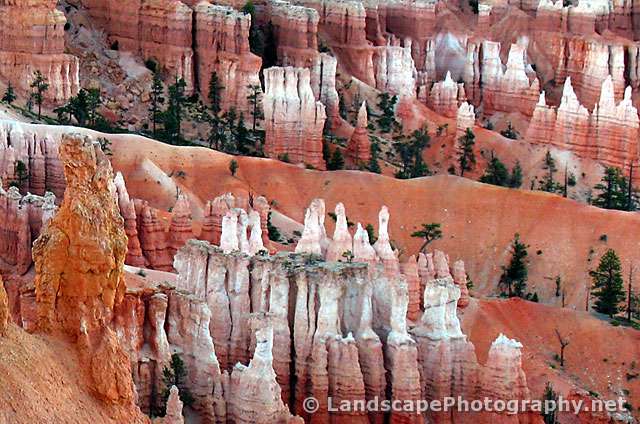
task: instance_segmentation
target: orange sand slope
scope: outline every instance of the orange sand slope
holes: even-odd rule
[[[632,376],[640,374],[640,332],[629,328],[615,327],[591,314],[543,305],[518,299],[500,300],[473,300],[461,317],[463,331],[475,345],[480,362],[484,362],[489,346],[500,332],[519,341],[524,345],[523,354],[524,369],[534,396],[541,396],[547,381],[551,381],[558,392],[566,395],[569,389],[576,386],[599,394],[602,398],[613,399],[629,391],[626,397],[634,407],[640,402],[640,378]],[[565,350],[565,366],[563,371],[554,356],[560,352],[558,340],[555,331],[556,327],[570,343]]]
[[[379,207],[386,203],[391,212],[390,235],[404,254],[415,254],[421,242],[409,235],[423,223],[440,222],[445,236],[432,244],[432,248],[442,248],[455,259],[462,258],[479,294],[495,294],[501,268],[510,259],[509,245],[516,231],[529,246],[530,264],[529,291],[536,291],[543,301],[560,305],[560,298],[555,297],[555,276],[560,275],[565,284],[567,305],[584,310],[589,269],[596,266],[600,256],[608,248],[614,248],[620,255],[625,269],[631,261],[640,264],[640,242],[634,233],[640,223],[639,214],[603,210],[542,192],[505,189],[451,176],[439,176],[408,180],[401,180],[358,171],[323,172],[308,170],[274,160],[244,157],[234,157],[204,148],[172,147],[139,136],[111,136],[114,168],[123,172],[131,196],[149,200],[154,206],[167,209],[175,203],[176,186],[190,195],[196,219],[199,205],[226,191],[247,192],[266,196],[276,210],[302,222],[304,209],[314,197],[323,197],[330,212],[337,202],[344,202],[350,221],[376,224]],[[228,166],[232,158],[239,162],[237,177],[231,177]]]
[[[115,422],[126,423],[135,422],[122,407],[108,405],[97,400],[88,390],[86,376],[80,365],[74,346],[63,341],[58,337],[32,335],[14,325],[10,325],[7,337],[0,338],[0,398],[0,424],[26,424],[41,423],[62,424],[111,423]]]

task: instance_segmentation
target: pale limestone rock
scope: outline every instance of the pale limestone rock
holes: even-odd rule
[[[236,210],[229,210],[224,216],[222,222],[222,230],[220,242],[220,247],[224,253],[228,253],[239,250],[240,246],[238,238],[238,216]]]
[[[338,203],[335,208],[336,220],[336,224],[333,239],[329,244],[326,256],[326,261],[340,261],[345,260],[342,254],[349,252],[354,253],[352,252],[353,246],[352,235],[349,233],[347,219],[344,206],[342,203]]]
[[[292,163],[304,163],[319,169],[325,169],[325,164],[322,158],[322,133],[326,117],[324,105],[315,98],[310,83],[310,74],[308,69],[289,67],[273,67],[265,70],[265,94],[263,98],[263,104],[265,119],[265,139],[264,150],[267,155],[274,158],[280,158],[286,155]]]

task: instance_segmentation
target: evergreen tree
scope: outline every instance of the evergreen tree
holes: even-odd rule
[[[521,187],[523,178],[522,171],[522,169],[519,161],[516,161],[516,163],[513,168],[511,172],[511,174],[509,178],[509,187],[513,188],[517,188]]]
[[[458,139],[458,160],[460,168],[460,177],[464,176],[464,172],[467,171],[472,170],[476,162],[474,150],[475,140],[475,136],[471,129],[467,127],[465,134]]]
[[[168,107],[164,114],[164,127],[167,140],[178,145],[182,140],[181,129],[182,120],[185,114],[185,107],[188,100],[185,95],[186,83],[183,78],[176,78],[176,82],[168,87]]]
[[[235,160],[231,160],[229,164],[229,169],[231,173],[232,176],[235,176],[238,168],[239,167],[238,162],[234,159]]]
[[[162,115],[161,105],[164,104],[164,86],[159,72],[153,72],[153,79],[151,87],[150,96],[149,118],[152,123],[152,129],[154,137],[157,137],[157,124],[161,121]]]
[[[227,153],[237,153],[239,149],[238,148],[238,140],[236,131],[237,127],[236,121],[239,119],[237,113],[236,108],[232,107],[223,114],[222,118],[222,122],[225,134],[222,149],[224,151]]]
[[[377,142],[373,142],[370,146],[370,157],[368,165],[368,171],[379,174],[381,173],[381,169],[378,160],[378,154],[380,149]]]
[[[261,91],[261,87],[258,85],[248,85],[249,94],[247,95],[247,99],[251,108],[252,124],[252,132],[255,133],[257,124],[258,121],[264,119],[264,115],[261,106],[260,97]]]
[[[510,180],[508,169],[506,167],[499,159],[499,158],[492,153],[492,156],[486,169],[484,174],[479,181],[485,183],[504,187],[509,186]]]
[[[185,407],[186,406],[191,406],[195,401],[189,389],[184,384],[187,374],[187,370],[184,363],[181,358],[176,352],[171,357],[170,368],[164,367],[163,370],[163,381],[165,388],[162,394],[162,402],[159,415],[164,416],[166,413],[166,403],[169,397],[171,387],[175,385],[179,390],[179,396]]]
[[[2,98],[2,102],[4,102],[8,104],[12,104],[17,98],[12,85],[11,86],[11,82],[9,82],[7,86],[7,88]]]
[[[591,292],[591,296],[596,298],[595,307],[596,311],[614,317],[621,309],[620,305],[626,298],[624,290],[620,259],[613,249],[608,249],[602,257],[598,267],[595,271],[589,271],[592,278],[593,284]]]
[[[521,298],[525,296],[528,273],[528,267],[526,259],[528,255],[527,249],[529,246],[521,242],[519,234],[516,233],[511,245],[511,252],[512,256],[508,267],[502,267],[503,271],[500,281],[500,286],[507,289],[507,293],[509,297],[517,296]]]
[[[620,169],[613,167],[607,167],[605,173],[600,182],[593,189],[598,192],[592,201],[593,205],[606,209],[627,210],[635,210],[635,201],[633,196],[629,196],[629,182],[622,174]],[[629,205],[629,199],[631,199],[631,205]]]
[[[41,70],[36,70],[33,75],[33,79],[29,87],[32,89],[31,97],[38,106],[38,119],[42,118],[41,117],[41,112],[42,104],[44,101],[44,94],[49,88],[49,84],[47,78],[39,71]]]
[[[226,136],[225,138],[224,126],[222,120],[219,116],[215,115],[210,115],[209,120],[210,127],[209,132],[208,138],[209,148],[214,148],[217,150],[221,150],[223,145],[225,144]]]
[[[365,229],[367,232],[369,240],[369,242],[372,246],[377,240],[377,236],[376,238],[375,233],[373,225],[370,223],[368,223],[365,228]]]
[[[428,127],[413,131],[409,141],[404,141],[402,136],[397,139],[401,140],[393,145],[400,157],[402,163],[402,167],[400,171],[396,172],[396,177],[402,179],[416,178],[426,176],[430,174],[430,172],[422,157],[422,151],[430,144],[430,137],[428,134]]]
[[[560,191],[562,186],[554,180],[554,175],[557,171],[557,167],[554,159],[549,151],[547,151],[545,157],[543,164],[543,169],[547,171],[544,177],[539,183],[539,190],[551,193],[556,193]]]
[[[329,161],[327,164],[327,169],[330,170],[339,170],[344,168],[344,163],[345,165],[344,159],[341,152],[339,148],[336,147],[333,151],[333,152]]]
[[[546,407],[541,412],[543,419],[544,424],[558,424],[557,418],[558,400],[558,394],[555,392],[551,383],[547,381],[545,388],[543,396],[543,403]]]
[[[421,253],[432,241],[442,238],[442,234],[441,225],[438,223],[430,223],[428,224],[422,224],[422,229],[411,234],[411,237],[420,238],[425,240],[420,248]]]
[[[238,119],[237,124],[235,129],[235,133],[237,148],[238,152],[243,155],[247,155],[250,153],[250,149],[252,142],[249,132],[245,125],[244,120],[244,115],[241,113]]]
[[[384,92],[378,95],[378,107],[381,111],[381,115],[378,117],[377,122],[379,127],[382,132],[387,133],[391,132],[391,131],[397,123],[395,119],[395,106],[397,102],[397,96],[392,96],[388,93]]]
[[[217,72],[213,71],[209,82],[208,93],[208,97],[211,104],[210,107],[212,113],[216,115],[220,113],[221,109],[222,97],[222,92],[224,88],[221,83],[219,78]]]

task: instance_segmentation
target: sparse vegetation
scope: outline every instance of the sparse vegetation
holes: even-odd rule
[[[42,74],[40,70],[36,70],[33,74],[32,80],[30,84],[31,91],[31,98],[35,103],[38,107],[38,111],[37,116],[39,120],[41,117],[41,113],[42,105],[44,101],[44,96],[46,92],[50,86],[47,78]]]
[[[14,89],[10,81],[8,84],[5,92],[2,98],[2,102],[6,103],[10,105],[17,99],[17,97],[14,91]]]
[[[237,171],[239,166],[237,161],[234,159],[232,160],[231,160],[229,164],[229,168],[231,175],[235,177]]]
[[[164,416],[166,413],[166,404],[169,397],[171,387],[175,385],[179,390],[179,396],[184,405],[188,407],[192,405],[195,400],[190,391],[184,384],[188,372],[184,363],[179,354],[175,353],[171,357],[170,367],[164,367],[162,379],[165,387],[161,395],[161,404],[159,405],[155,415],[158,416]]]
[[[420,238],[424,240],[423,244],[420,248],[420,251],[424,251],[424,250],[429,244],[435,240],[442,238],[442,232],[440,223],[429,223],[427,224],[422,224],[422,229],[411,234],[411,237]]]
[[[511,257],[508,267],[502,267],[503,271],[500,281],[500,286],[506,289],[509,297],[517,296],[518,297],[525,297],[528,275],[527,250],[528,246],[520,240],[520,235],[516,233],[510,247],[511,251]]]
[[[463,177],[465,172],[473,169],[476,163],[475,152],[474,154],[475,135],[471,129],[467,127],[465,134],[458,139],[457,153],[460,170],[460,176]]]
[[[636,209],[636,201],[633,188],[627,179],[622,174],[620,169],[613,167],[607,167],[605,173],[600,182],[594,188],[595,196],[592,200],[592,204],[601,208],[631,211]]]
[[[595,310],[612,317],[621,311],[620,305],[626,298],[624,291],[620,260],[614,249],[608,249],[602,257],[597,269],[589,272],[592,279],[592,285],[591,296],[597,299],[594,305]]]

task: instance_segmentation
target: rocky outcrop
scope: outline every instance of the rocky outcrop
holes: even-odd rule
[[[188,90],[192,90],[194,85],[192,25],[193,17],[193,10],[178,0],[156,0],[144,2],[131,2],[124,5],[117,0],[81,0],[82,5],[88,10],[90,16],[95,24],[103,29],[107,35],[110,45],[117,44],[119,50],[131,51],[138,55],[144,60],[154,60],[173,78],[184,78]]]
[[[371,157],[371,144],[369,136],[367,109],[366,102],[363,102],[358,112],[356,126],[348,142],[346,152],[348,158],[355,164],[367,164]]]
[[[461,103],[457,111],[456,118],[456,138],[458,138],[464,134],[468,128],[474,129],[473,128],[475,125],[475,116],[474,107],[465,101],[466,102]]]
[[[0,121],[0,172],[5,190],[11,184],[19,187],[22,193],[28,192],[42,196],[47,191],[52,191],[58,199],[63,196],[65,185],[62,165],[58,153],[59,135],[37,131],[34,127],[13,121]]]
[[[373,64],[375,79],[375,86],[378,90],[403,97],[407,97],[411,98],[416,97],[416,71],[413,59],[411,53],[411,44],[410,40],[405,40],[403,47],[398,44],[376,47],[373,56]]]
[[[279,65],[286,67],[311,68],[316,61],[319,54],[317,36],[319,17],[317,12],[310,8],[293,4],[283,0],[268,1],[267,13],[271,22],[275,44],[277,48],[277,60]],[[267,79],[265,75],[265,84]]]
[[[124,220],[125,230],[128,240],[126,262],[127,264],[140,267],[145,265],[145,261],[138,236],[137,221],[135,206],[133,201],[129,196],[125,183],[124,178],[119,171],[114,179],[114,184],[116,188],[118,199],[118,205],[120,213]]]
[[[163,424],[184,424],[184,418],[182,414],[183,408],[183,402],[180,400],[178,388],[175,385],[171,387],[169,396],[167,401],[166,410],[166,414],[162,421]]]
[[[60,154],[67,182],[65,197],[58,211],[43,227],[33,246],[33,255],[35,266],[35,301],[37,312],[37,328],[46,332],[64,331],[76,342],[80,359],[91,379],[90,388],[95,396],[106,403],[126,408],[135,422],[142,421],[140,410],[135,405],[135,390],[131,376],[130,359],[111,326],[114,312],[122,303],[125,295],[124,264],[127,243],[123,220],[118,210],[116,192],[110,162],[101,150],[99,143],[94,143],[91,138],[77,134],[64,134],[60,146]]]
[[[320,53],[316,61],[311,69],[311,86],[315,96],[325,107],[327,118],[330,124],[335,127],[339,125],[341,121],[339,113],[339,96],[336,87],[336,79],[337,59],[333,56],[327,53]]]
[[[265,94],[263,100],[263,105],[265,117],[265,139],[264,150],[267,155],[274,158],[287,158],[294,163],[302,163],[312,166],[317,169],[325,169],[325,164],[322,158],[322,133],[326,117],[324,105],[315,99],[310,83],[310,73],[308,69],[288,67],[274,67],[265,70]]]
[[[452,118],[457,116],[459,107],[457,102],[465,102],[465,96],[462,84],[458,84],[452,80],[451,72],[447,72],[446,76],[444,80],[436,83],[432,87],[429,99],[429,103],[433,110],[442,115]]]
[[[228,419],[236,423],[252,423],[259,422],[282,423],[301,423],[302,421],[291,416],[281,397],[280,388],[276,380],[276,375],[273,368],[273,353],[274,333],[272,328],[267,327],[256,331],[256,345],[254,355],[248,366],[237,364],[234,368],[229,379],[228,387],[229,393]]]
[[[4,284],[0,276],[0,337],[4,336],[7,330],[10,320],[10,313],[8,299],[7,294],[5,290]]]
[[[35,284],[40,328],[46,329],[60,328],[74,335],[103,326],[110,321],[113,307],[122,300],[125,290],[123,267],[127,243],[123,222],[113,195],[115,190],[111,168],[108,160],[97,145],[88,137],[72,134],[63,136],[60,148],[60,157],[64,164],[67,183],[66,195],[56,215],[50,219],[33,246],[33,255],[36,272]]]
[[[223,89],[221,93],[221,110],[227,110],[232,106],[240,112],[249,113],[251,109],[246,97],[250,94],[248,86],[255,86],[261,91],[260,81],[258,75],[261,65],[261,59],[250,52],[249,41],[249,31],[251,24],[251,15],[242,13],[228,6],[214,5],[204,1],[197,4],[194,9],[195,35],[195,50],[197,70],[198,85],[202,94],[207,93],[212,74],[215,72]]]
[[[531,116],[539,96],[540,89],[538,79],[530,80],[525,69],[525,50],[520,44],[512,44],[510,49],[505,71],[503,72],[500,56],[500,43],[485,41],[483,45],[482,72],[481,76],[483,105],[485,113],[518,111],[527,116]]]
[[[29,86],[32,81],[34,72],[39,71],[46,77],[50,85],[49,89],[44,94],[46,100],[56,103],[62,103],[79,91],[79,60],[71,55],[65,54],[64,41],[64,26],[66,22],[64,14],[55,8],[55,2],[43,0],[21,0],[13,1],[5,0],[0,2],[0,77],[11,83],[18,93],[26,96],[31,90]]]
[[[534,112],[526,137],[531,143],[551,144],[563,149],[571,150],[578,156],[599,161],[607,165],[627,169],[632,161],[637,158],[637,141],[640,124],[638,113],[631,100],[631,87],[626,88],[623,100],[616,105],[612,78],[608,77],[602,85],[600,99],[596,105],[592,114],[579,101],[572,87],[572,81],[570,76],[565,82],[560,106],[556,110],[546,105],[544,94],[542,94]]]

